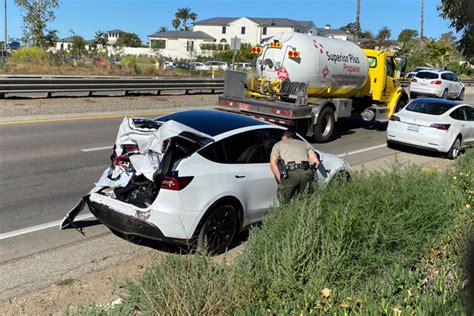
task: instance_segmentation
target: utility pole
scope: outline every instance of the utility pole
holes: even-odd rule
[[[424,0],[421,0],[421,17],[420,34],[420,42],[423,47],[424,35]]]
[[[360,35],[361,28],[360,25],[360,0],[357,0],[357,4],[356,19],[356,27],[355,42],[357,45]]]
[[[7,0],[4,0],[4,48],[2,54],[2,58],[3,64],[5,61],[7,52],[8,44],[7,25]]]

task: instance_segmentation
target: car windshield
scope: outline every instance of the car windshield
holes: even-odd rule
[[[406,109],[408,111],[416,112],[425,114],[434,115],[440,115],[444,113],[457,104],[455,104],[444,102],[439,102],[428,100],[415,100],[408,105]]]
[[[425,71],[421,71],[416,74],[415,77],[422,79],[438,79],[439,77],[440,76],[436,73]]]

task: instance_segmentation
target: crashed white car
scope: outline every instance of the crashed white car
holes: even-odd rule
[[[201,246],[213,253],[221,253],[227,249],[238,232],[251,224],[261,221],[264,214],[270,207],[277,204],[276,193],[277,185],[269,165],[271,147],[280,140],[285,128],[240,115],[212,110],[190,110],[163,116],[154,120],[128,117],[123,120],[115,143],[111,166],[105,170],[95,187],[68,213],[61,224],[61,228],[74,226],[73,220],[86,204],[99,221],[111,229],[127,235],[135,235],[170,243]],[[335,156],[317,151],[322,163],[314,173],[320,181],[327,182],[336,175],[350,176],[352,171],[346,161]]]

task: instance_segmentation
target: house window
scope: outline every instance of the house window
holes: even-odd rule
[[[267,35],[267,27],[263,27],[263,33],[262,31],[263,35]]]
[[[165,40],[159,39],[161,40],[152,40],[152,48],[159,49],[165,49],[166,47],[166,40]]]
[[[60,50],[64,50],[64,45],[62,42],[60,45]]]
[[[246,27],[244,26],[245,27],[241,27],[241,34],[244,35],[246,31]]]
[[[193,51],[194,49],[194,41],[187,41],[187,51]]]
[[[226,26],[222,26],[222,34],[226,34]]]

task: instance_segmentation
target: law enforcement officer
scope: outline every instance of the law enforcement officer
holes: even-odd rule
[[[294,132],[288,130],[283,133],[282,140],[273,146],[270,159],[270,166],[278,184],[277,194],[281,203],[289,202],[292,197],[304,192],[309,186],[313,176],[313,172],[310,167],[317,167],[320,162],[315,153],[308,144],[301,140],[297,139]],[[278,166],[280,160],[281,160],[288,177],[283,177]]]

